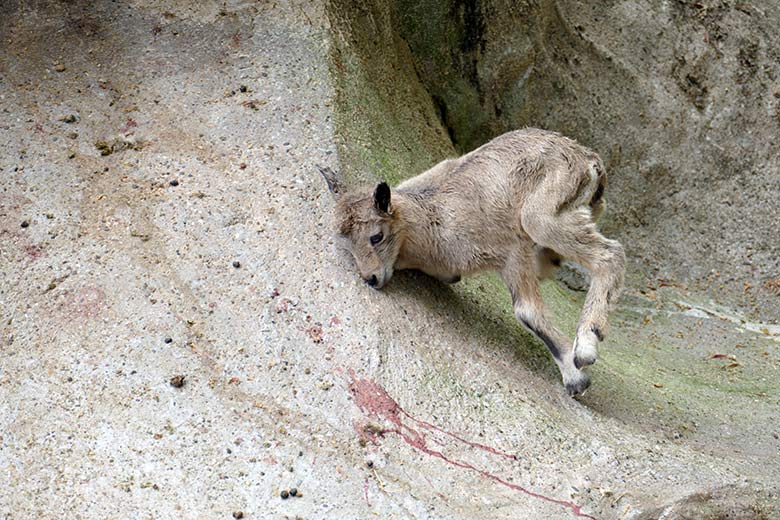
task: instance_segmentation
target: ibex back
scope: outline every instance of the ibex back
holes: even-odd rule
[[[609,306],[617,298],[623,283],[625,257],[622,245],[599,234],[595,224],[605,207],[606,174],[598,154],[561,135],[537,129],[524,129],[504,134],[458,159],[449,159],[391,189],[384,181],[371,189],[346,190],[339,176],[329,169],[320,169],[335,197],[338,232],[348,239],[358,269],[365,282],[377,290],[387,283],[396,269],[417,269],[448,283],[455,283],[463,276],[486,270],[498,271],[511,292],[516,319],[547,345],[561,372],[565,387],[571,396],[583,392],[589,385],[589,376],[581,369],[597,360],[597,343],[605,338]],[[548,319],[538,281],[559,265],[562,258],[574,260],[588,269],[592,277],[573,345]]]

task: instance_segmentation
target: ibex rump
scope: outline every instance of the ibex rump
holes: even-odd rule
[[[417,269],[446,282],[455,283],[463,276],[486,270],[497,270],[511,291],[516,318],[547,345],[560,369],[567,392],[574,396],[589,387],[589,376],[580,369],[597,361],[597,343],[605,337],[609,305],[618,297],[623,281],[625,258],[621,244],[598,233],[595,223],[605,208],[604,191],[607,176],[598,154],[561,135],[537,129],[524,129],[504,134],[458,159],[449,159],[391,189],[384,181],[371,189],[347,191],[338,175],[329,169],[320,169],[335,199],[339,234],[347,237],[361,277],[377,290],[387,283],[396,269]],[[568,258],[588,268],[592,278],[573,344],[552,325],[546,313],[538,281],[563,259]]]

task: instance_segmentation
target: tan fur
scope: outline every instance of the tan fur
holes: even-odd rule
[[[568,392],[573,394],[583,392],[590,380],[580,368],[596,361],[596,345],[606,332],[608,307],[616,299],[622,286],[625,260],[622,245],[599,234],[594,223],[606,207],[603,196],[607,177],[598,154],[561,135],[537,129],[526,129],[506,133],[460,158],[445,160],[427,171],[396,186],[391,197],[379,186],[373,190],[345,191],[336,174],[329,170],[322,171],[337,200],[336,214],[340,233],[348,238],[361,276],[380,289],[397,269],[418,269],[443,281],[451,282],[483,270],[498,271],[511,291],[516,318],[549,346],[560,369]],[[589,269],[592,280],[580,320],[574,345],[549,322],[539,288],[539,277],[547,276],[561,258],[571,259]],[[382,241],[372,246],[369,237],[383,235]],[[386,193],[390,204],[383,208],[381,193]]]

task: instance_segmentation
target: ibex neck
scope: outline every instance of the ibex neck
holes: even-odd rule
[[[402,236],[401,248],[396,266],[400,269],[410,268],[415,269],[423,269],[432,264],[438,263],[435,252],[439,249],[438,244],[439,238],[437,229],[440,225],[437,208],[431,199],[431,195],[424,192],[408,192],[401,190],[394,193],[393,200]]]

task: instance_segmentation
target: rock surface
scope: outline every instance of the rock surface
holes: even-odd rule
[[[580,401],[567,398],[546,350],[514,323],[506,290],[490,275],[446,287],[415,273],[400,273],[382,293],[365,287],[331,237],[329,197],[313,163],[344,169],[355,180],[400,179],[455,151],[388,5],[297,2],[6,3],[0,25],[0,172],[1,343],[0,352],[0,517],[89,518],[231,518],[345,518],[451,519],[548,518],[777,518],[780,328],[743,320],[702,293],[665,283],[629,287],[593,375],[593,387]],[[583,295],[551,282],[543,290],[561,327],[572,334]]]
[[[621,238],[630,253],[635,284],[661,279],[685,284],[736,305],[755,318],[777,320],[780,315],[780,235],[777,231],[777,216],[780,212],[780,143],[776,138],[780,125],[780,3],[724,1],[703,2],[652,0],[611,2],[486,0],[482,2],[398,1],[392,20],[400,36],[407,42],[422,83],[427,87],[458,149],[467,152],[496,134],[523,126],[540,126],[570,135],[595,148],[606,161],[610,177],[608,231]]]

